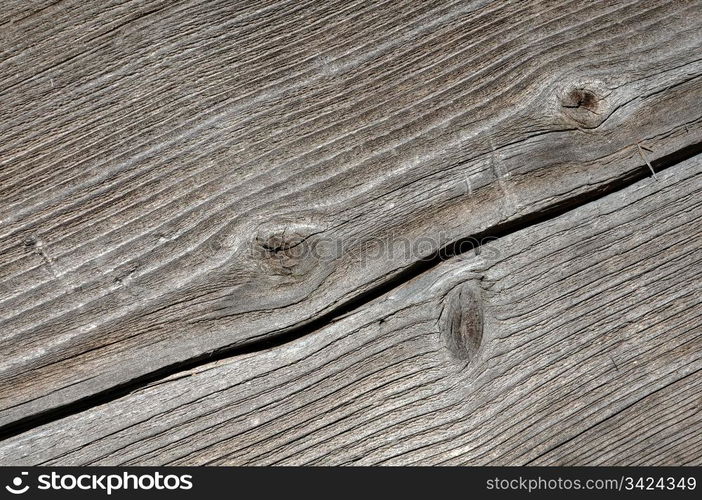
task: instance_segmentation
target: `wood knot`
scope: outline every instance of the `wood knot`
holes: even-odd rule
[[[596,128],[608,117],[611,112],[609,102],[607,98],[610,92],[601,82],[586,82],[567,86],[561,89],[558,95],[558,99],[561,111],[569,120],[574,122],[583,128]]]
[[[567,95],[563,98],[561,103],[563,107],[574,109],[582,108],[588,111],[596,112],[599,104],[600,98],[590,90],[582,88],[576,88],[569,91]]]
[[[42,245],[41,241],[37,236],[33,235],[30,235],[25,238],[22,240],[24,246],[30,248],[39,247],[39,249]]]
[[[440,321],[443,326],[443,336],[446,347],[454,358],[463,361],[470,362],[476,356],[482,341],[484,320],[483,305],[480,287],[476,282],[469,282],[461,285],[450,292],[446,298]]]
[[[261,227],[255,237],[253,245],[255,259],[262,263],[271,271],[276,274],[298,276],[308,274],[318,260],[317,251],[317,240],[316,235],[323,232],[318,228],[302,224],[288,224],[281,226],[275,226]]]

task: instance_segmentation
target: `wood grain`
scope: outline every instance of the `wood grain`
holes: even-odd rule
[[[599,190],[682,148],[702,142],[701,13],[698,1],[581,2],[569,1],[497,2],[328,2],[135,1],[63,2],[12,3],[1,19],[4,39],[0,64],[0,341],[0,426],[64,405],[166,367],[216,351],[276,336],[314,320],[363,295],[447,243],[525,218]],[[298,250],[320,247],[319,255]]]
[[[697,371],[654,392],[622,411],[596,425],[536,460],[532,465],[574,465],[586,462],[592,465],[608,464],[630,466],[639,466],[654,462],[665,466],[698,466],[702,464],[702,371]]]
[[[560,216],[485,244],[478,255],[469,252],[446,262],[316,332],[279,347],[232,358],[171,376],[120,399],[39,427],[0,443],[0,462],[22,464],[516,464],[534,463],[701,463],[702,452],[697,439],[685,439],[684,432],[700,428],[699,395],[702,370],[702,156],[698,156],[647,179]]]

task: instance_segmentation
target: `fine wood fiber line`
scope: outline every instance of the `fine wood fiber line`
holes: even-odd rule
[[[699,103],[702,99],[699,1],[577,2],[315,2],[233,3],[225,1],[82,2],[66,0],[53,4],[35,4],[30,12],[14,1],[2,19],[4,42],[0,63],[0,214],[0,426],[5,429],[207,357],[210,353],[279,338],[364,299],[445,245],[587,199],[641,175],[640,144],[653,167],[702,143]],[[318,255],[297,252],[301,244],[339,249]],[[393,258],[371,258],[379,241]]]
[[[484,245],[479,255],[468,252],[442,263],[319,330],[281,346],[223,360],[178,373],[115,400],[35,428],[0,443],[2,463],[33,464],[328,464],[702,464],[700,397],[702,370],[702,195],[702,154],[607,196]]]

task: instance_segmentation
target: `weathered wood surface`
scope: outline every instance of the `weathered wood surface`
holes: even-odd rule
[[[533,465],[576,465],[587,462],[592,465],[646,465],[653,463],[672,465],[702,465],[702,371],[698,370],[638,401],[633,405],[554,450],[534,461]]]
[[[652,162],[701,141],[702,62],[700,58],[702,15],[699,1],[553,2],[232,2],[222,1],[84,2],[65,0],[48,3],[11,2],[1,18],[3,40],[0,67],[0,300],[0,426],[97,393],[163,367],[217,350],[272,336],[307,323],[368,292],[444,244],[534,215],[641,171],[645,155]],[[309,245],[320,242],[344,252],[302,257],[293,250],[303,239]],[[368,258],[379,241],[390,244],[394,258]],[[416,244],[417,252],[404,252],[406,241]]]
[[[665,171],[568,213],[485,244],[479,255],[468,253],[450,260],[316,332],[273,349],[232,358],[178,374],[122,398],[24,433],[0,444],[1,461],[31,464],[498,464],[555,463],[659,464],[702,463],[700,396],[702,362],[702,155]]]

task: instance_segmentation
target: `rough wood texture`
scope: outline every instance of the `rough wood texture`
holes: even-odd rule
[[[702,371],[696,371],[676,382],[656,391],[605,421],[534,461],[533,465],[575,465],[586,462],[595,465],[609,464],[616,465],[646,465],[653,463],[672,465],[702,465]]]
[[[32,464],[315,464],[517,464],[549,462],[678,464],[702,462],[698,431],[691,440],[675,432],[684,426],[693,436],[702,424],[699,408],[702,365],[702,157],[698,156],[659,174],[558,217],[486,244],[479,255],[466,254],[448,261],[313,334],[269,350],[233,358],[179,374],[114,401],[27,432],[0,444],[1,460]]]
[[[164,367],[219,349],[273,336],[315,319],[375,287],[444,244],[540,212],[628,176],[645,164],[637,144],[643,143],[649,162],[701,141],[702,62],[700,58],[702,15],[697,1],[580,2],[572,1],[491,2],[332,2],[126,1],[63,2],[11,2],[0,19],[3,38],[0,68],[0,312],[0,426],[63,405]],[[301,242],[343,252],[324,251],[320,257],[295,252]],[[380,241],[390,247],[393,258],[368,258]],[[417,251],[404,252],[408,240]]]

